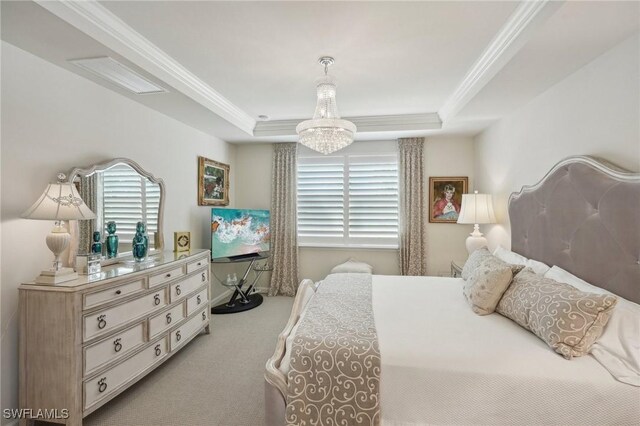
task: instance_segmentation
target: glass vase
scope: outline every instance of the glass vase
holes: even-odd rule
[[[116,224],[113,220],[107,223],[107,230],[108,234],[105,240],[107,256],[109,259],[117,257],[118,249],[119,237],[115,234],[116,230]]]
[[[136,233],[133,239],[132,244],[132,250],[135,261],[140,262],[144,261],[147,257],[149,244],[148,241],[148,237],[146,233],[146,224],[143,222],[138,222],[136,226]]]
[[[99,231],[95,231],[94,233],[93,231],[93,242],[91,246],[91,253],[96,254],[102,254],[102,249],[101,234]]]

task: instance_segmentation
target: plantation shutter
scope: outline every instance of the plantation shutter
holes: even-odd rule
[[[158,231],[158,217],[160,197],[160,189],[158,185],[139,175],[135,170],[128,166],[119,164],[105,171],[102,175],[103,185],[104,224],[110,221],[115,221],[117,226],[117,232],[122,242],[126,242],[134,237],[137,221],[144,221],[147,225],[147,231],[150,237]],[[153,246],[153,238],[150,238],[150,245]]]
[[[306,243],[343,244],[345,222],[344,213],[344,160],[339,157],[316,158],[300,158],[298,162],[297,179],[297,200],[298,238]]]
[[[349,188],[348,204],[349,228],[349,238],[351,243],[382,245],[398,245],[398,207],[399,203],[398,184],[398,161],[396,155],[386,155],[384,156],[352,156],[348,157],[349,167],[348,176]]]
[[[398,157],[395,153],[379,155],[354,155],[301,157],[298,162],[297,185],[298,219],[298,239],[301,246],[398,247]]]

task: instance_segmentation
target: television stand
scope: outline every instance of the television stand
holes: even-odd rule
[[[226,287],[234,289],[234,292],[228,302],[216,306],[210,309],[212,314],[226,314],[246,311],[254,308],[262,304],[263,300],[263,296],[258,293],[250,294],[259,278],[266,268],[254,268],[255,262],[259,260],[268,259],[269,253],[255,253],[248,256],[240,256],[229,258],[214,259],[211,263],[217,263],[221,264],[228,263],[249,263],[242,277],[238,282],[231,284],[219,279],[214,272],[213,275],[220,284]],[[242,287],[247,283],[249,274],[253,270],[257,273],[252,283],[244,291]]]

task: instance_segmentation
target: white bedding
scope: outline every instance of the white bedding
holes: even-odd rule
[[[380,399],[381,397],[383,425],[442,424],[526,424],[545,425],[640,424],[640,388],[618,382],[590,355],[569,361],[554,352],[543,341],[510,320],[496,313],[485,316],[474,315],[462,296],[462,279],[427,277],[373,276],[373,307],[382,361]]]

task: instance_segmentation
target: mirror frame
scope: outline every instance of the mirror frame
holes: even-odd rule
[[[116,158],[85,167],[76,167],[70,170],[67,174],[67,180],[72,183],[75,179],[81,175],[86,176],[98,172],[106,170],[118,164],[125,164],[129,166],[142,176],[148,179],[153,183],[159,185],[160,191],[160,199],[158,217],[158,229],[156,233],[156,246],[154,249],[155,252],[160,252],[164,250],[164,237],[163,228],[164,206],[166,194],[165,185],[163,179],[156,177],[142,168],[139,164],[132,160],[125,158]],[[117,258],[121,258],[119,253]],[[122,254],[126,256],[131,253],[126,254]]]

